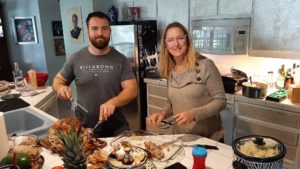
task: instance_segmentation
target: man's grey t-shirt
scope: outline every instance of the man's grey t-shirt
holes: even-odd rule
[[[125,56],[120,53],[113,48],[112,47],[108,54],[102,55],[94,55],[89,52],[87,47],[84,47],[69,58],[68,58],[60,72],[65,79],[70,83],[75,80],[78,98],[78,102],[88,110],[90,114],[80,113],[81,117],[80,120],[85,127],[92,127],[99,121],[99,109],[101,104],[118,95],[122,91],[121,82],[125,80],[134,79],[135,77],[133,71],[128,62]],[[123,115],[118,108],[117,108],[113,115],[101,127],[100,136],[112,136],[118,134],[128,127],[128,123]]]

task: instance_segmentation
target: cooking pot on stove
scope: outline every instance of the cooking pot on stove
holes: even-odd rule
[[[264,98],[266,96],[267,90],[267,84],[258,82],[243,82],[242,85],[243,86],[242,91],[243,96],[249,97],[252,98]]]
[[[236,139],[232,145],[234,153],[234,157],[233,168],[236,169],[273,169],[282,169],[283,165],[283,160],[286,153],[286,148],[283,143],[279,140],[275,138],[267,136],[255,135],[251,135],[242,137]]]

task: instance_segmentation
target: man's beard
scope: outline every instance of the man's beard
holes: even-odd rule
[[[94,47],[101,50],[108,46],[110,39],[106,39],[106,38],[102,36],[100,37],[93,38],[89,37],[90,41]],[[101,38],[101,41],[99,41],[99,38]]]

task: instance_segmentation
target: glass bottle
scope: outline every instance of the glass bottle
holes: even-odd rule
[[[21,92],[21,91],[25,90],[25,85],[26,87],[25,83],[22,70],[19,69],[18,63],[15,62],[14,65],[13,77],[14,77],[15,88],[16,90]]]
[[[268,88],[273,88],[274,87],[273,78],[273,71],[269,71],[268,73],[267,80]]]
[[[280,72],[282,77],[285,77],[285,66],[284,63],[281,67],[281,72]]]

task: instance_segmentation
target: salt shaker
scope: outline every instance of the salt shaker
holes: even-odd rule
[[[195,145],[192,151],[193,158],[194,160],[193,169],[206,169],[205,161],[206,159],[207,154],[207,150],[205,148],[198,146],[200,145]]]

